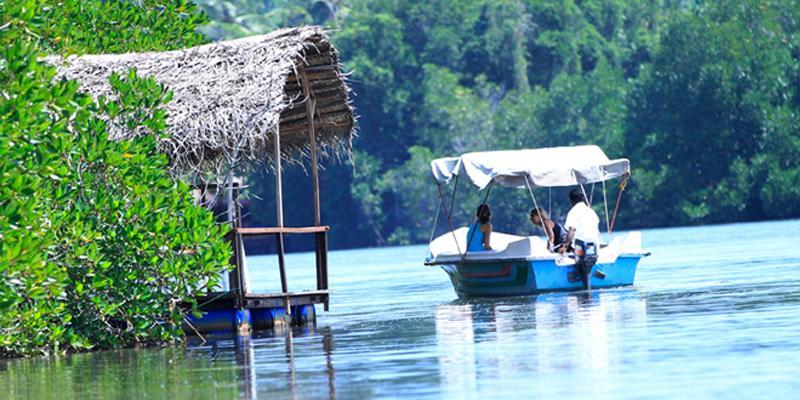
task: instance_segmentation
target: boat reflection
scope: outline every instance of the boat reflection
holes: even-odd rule
[[[444,393],[453,396],[474,393],[478,382],[490,382],[496,379],[503,382],[526,381],[551,373],[584,371],[594,377],[600,376],[632,358],[647,358],[646,341],[636,338],[646,338],[647,322],[647,307],[645,298],[634,289],[582,293],[561,293],[545,294],[530,298],[521,298],[460,300],[438,306],[435,315],[440,377]],[[599,392],[609,391],[614,383],[594,378],[589,385]]]
[[[449,398],[455,398],[460,392],[474,393],[477,387],[476,364],[476,356],[473,320],[473,306],[468,304],[454,304],[450,305],[441,305],[437,307],[435,315],[436,336],[439,355],[440,376],[444,397]]]

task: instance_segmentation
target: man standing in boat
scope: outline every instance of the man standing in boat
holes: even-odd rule
[[[597,259],[597,250],[600,244],[599,217],[591,207],[589,207],[583,192],[580,188],[575,188],[569,193],[572,207],[567,216],[565,224],[567,230],[567,236],[566,243],[572,243],[573,248],[578,259],[576,265],[583,281],[585,288],[590,289],[589,275]],[[559,252],[563,254],[566,251],[563,245]]]

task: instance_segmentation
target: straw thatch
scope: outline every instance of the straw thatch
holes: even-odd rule
[[[274,134],[279,131],[283,157],[290,161],[299,161],[308,154],[310,142],[306,107],[302,84],[303,68],[316,105],[314,116],[316,135],[321,157],[346,154],[350,151],[354,125],[353,111],[348,97],[349,89],[342,73],[337,50],[333,48],[325,31],[318,27],[282,29],[266,35],[215,43],[177,51],[84,56],[67,58],[49,57],[45,61],[58,67],[58,76],[78,80],[82,90],[96,97],[112,95],[108,79],[111,73],[136,69],[140,76],[151,76],[174,93],[174,98],[165,106],[168,113],[168,137],[161,140],[160,147],[170,158],[175,171],[182,173],[195,171],[221,173],[232,168],[239,170],[265,163],[272,164]],[[112,122],[111,135],[112,139],[127,139],[143,133],[138,130],[131,131]]]

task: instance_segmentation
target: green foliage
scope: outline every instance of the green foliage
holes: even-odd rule
[[[70,144],[60,136],[46,134],[50,129],[57,129],[49,114],[58,108],[71,105],[69,99],[61,96],[71,88],[67,84],[49,85],[36,84],[52,79],[53,71],[36,66],[34,46],[18,39],[20,32],[6,29],[2,37],[3,49],[0,72],[0,155],[0,251],[0,328],[0,346],[10,353],[28,353],[62,340],[64,336],[56,319],[65,313],[65,304],[58,299],[63,294],[66,272],[50,261],[47,252],[54,239],[48,215],[47,201],[41,197],[53,181],[58,181],[65,172],[58,153]]]
[[[363,230],[372,230],[379,245],[384,244],[383,236],[381,232],[381,228],[384,221],[384,214],[382,208],[382,200],[381,195],[384,189],[379,172],[380,166],[379,160],[366,153],[356,151],[353,156],[355,171],[355,177],[354,182],[350,188],[352,197],[359,199],[360,211],[366,218],[358,220],[359,227]]]
[[[38,0],[30,3],[35,5],[35,13],[29,26],[32,32],[42,39],[42,47],[46,52],[64,54],[101,53],[121,53],[133,51],[145,51],[170,50],[193,46],[205,42],[205,37],[196,31],[196,27],[206,22],[208,17],[198,11],[196,6],[191,0],[148,0],[126,1],[122,0],[104,1],[95,0],[83,1]],[[11,0],[11,4],[21,0]]]
[[[65,195],[55,201],[54,208],[60,217],[53,261],[68,271],[67,304],[76,332],[102,347],[176,338],[184,314],[179,306],[198,292],[208,291],[215,285],[221,269],[227,265],[230,248],[222,241],[226,225],[215,225],[213,214],[194,205],[188,184],[174,181],[166,172],[168,168],[166,156],[157,152],[156,139],[166,127],[165,115],[157,108],[171,96],[151,79],[140,79],[132,72],[126,77],[112,76],[110,80],[116,100],[101,99],[97,112],[109,117],[112,122],[121,121],[131,129],[144,128],[150,133],[132,141],[117,142],[109,140],[104,121],[88,121],[88,127],[75,127],[78,132],[98,132],[78,136],[74,153],[69,155],[74,175],[60,181],[54,192]]]
[[[682,13],[668,25],[651,65],[647,66],[631,98],[631,116],[628,151],[648,171],[657,172],[664,177],[655,184],[638,179],[639,185],[650,184],[653,191],[636,191],[637,201],[655,206],[673,223],[692,223],[798,215],[800,209],[797,205],[798,147],[797,137],[798,113],[796,76],[798,63],[797,26],[798,8],[787,7],[781,2],[743,1],[734,5],[727,3],[710,3],[691,13]],[[635,223],[650,225],[661,221],[648,221],[639,216]]]
[[[224,240],[225,228],[215,224],[211,213],[194,205],[188,185],[174,181],[167,173],[167,158],[157,151],[157,139],[164,133],[167,118],[161,107],[172,95],[151,79],[138,78],[135,73],[110,77],[114,96],[97,100],[79,93],[77,82],[53,80],[56,71],[37,62],[42,53],[38,43],[55,43],[39,35],[56,23],[38,14],[48,2],[18,1],[1,3],[0,74],[0,270],[0,354],[8,356],[167,341],[178,338],[184,311],[177,306],[213,285],[228,262],[229,246]],[[104,50],[73,39],[85,37],[76,30],[57,43],[70,44],[62,51],[99,52]],[[137,140],[119,142],[108,139],[109,123],[143,133]],[[79,3],[88,9],[91,2],[61,2],[64,9],[77,9]],[[148,42],[130,42],[128,46],[144,45]],[[96,8],[111,6],[96,2]],[[126,10],[131,4],[117,4]]]
[[[430,228],[430,221],[428,217],[434,215],[439,202],[436,190],[432,184],[433,178],[428,178],[429,165],[433,155],[430,149],[422,146],[412,146],[409,150],[410,157],[401,167],[393,169],[386,173],[384,177],[384,184],[387,190],[394,194],[398,199],[399,207],[398,214],[419,216],[398,226],[391,234],[388,239],[389,244],[402,244],[419,243],[428,239],[427,234]]]
[[[424,71],[423,89],[424,93],[423,106],[417,124],[420,128],[421,142],[441,151],[462,152],[492,149],[487,147],[492,141],[493,123],[492,119],[493,113],[491,101],[489,97],[496,88],[487,83],[483,74],[478,77],[483,86],[473,90],[460,84],[459,76],[448,69],[431,64],[425,64]]]

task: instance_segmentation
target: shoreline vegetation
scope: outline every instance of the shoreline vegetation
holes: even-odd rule
[[[44,55],[121,52],[183,48],[206,41],[195,29],[204,19],[188,1],[129,2],[12,0],[0,2],[0,160],[0,347],[0,357],[47,354],[175,342],[182,340],[183,302],[192,302],[196,293],[214,286],[229,262],[230,246],[224,239],[227,227],[216,223],[210,211],[195,205],[189,185],[171,178],[167,157],[157,151],[157,140],[164,132],[167,119],[161,107],[172,95],[150,77],[138,77],[135,72],[109,77],[114,97],[96,99],[80,93],[76,81],[53,81],[55,70],[39,62]],[[145,133],[133,140],[111,141],[107,131],[111,122]]]
[[[349,71],[360,128],[351,164],[331,165],[321,179],[323,223],[332,227],[331,248],[341,248],[426,242],[438,200],[427,178],[430,159],[471,151],[597,143],[611,157],[629,157],[634,169],[617,229],[700,224],[800,217],[800,7],[796,1],[679,2],[515,0],[438,0],[419,2],[368,0],[199,0],[202,10],[189,0],[0,0],[0,353],[0,357],[49,354],[180,341],[184,311],[177,305],[216,283],[221,271],[228,267],[230,248],[224,238],[227,228],[216,223],[210,212],[193,204],[188,185],[169,176],[169,160],[157,150],[157,141],[166,128],[166,116],[161,106],[172,98],[167,88],[134,72],[110,77],[115,98],[94,99],[79,92],[76,82],[52,80],[56,71],[38,61],[44,56],[174,50],[205,43],[212,39],[262,33],[283,27],[317,23],[331,28],[332,39]],[[498,193],[491,200],[496,225],[527,231],[528,198],[522,193]],[[288,225],[310,224],[312,215],[305,205],[312,187],[296,186],[285,192]],[[262,195],[263,201],[251,200],[252,224],[274,226],[272,195]],[[109,118],[148,133],[128,142],[109,141],[107,128]],[[480,199],[474,191],[459,200],[455,220],[466,221]],[[254,194],[271,192],[271,179],[253,174],[249,180]],[[549,193],[556,214],[566,212],[564,192]],[[300,168],[286,170],[284,181],[297,181],[305,172]],[[287,249],[302,250],[306,244],[289,241]]]

